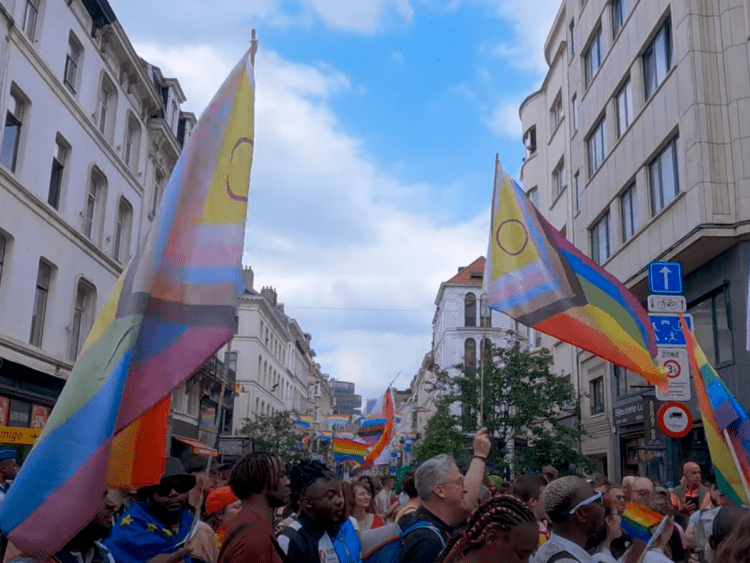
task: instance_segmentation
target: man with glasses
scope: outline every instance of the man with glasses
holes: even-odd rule
[[[552,530],[549,540],[542,545],[533,558],[533,563],[595,563],[593,557],[586,552],[586,547],[591,547],[591,540],[600,536],[605,524],[605,510],[601,492],[595,491],[592,485],[580,477],[571,476],[558,479],[549,484],[544,491],[543,500],[546,512],[551,522]]]
[[[487,460],[491,450],[491,443],[486,429],[481,429],[474,440],[474,455],[465,479],[451,455],[441,454],[422,463],[415,473],[415,485],[422,502],[421,507],[414,513],[414,517],[402,519],[399,523],[403,531],[410,530],[403,537],[400,563],[421,563],[434,561],[449,539],[454,529],[463,524],[477,505]]]
[[[196,478],[185,471],[179,459],[170,457],[166,462],[165,471],[157,485],[139,490],[141,498],[148,498],[147,502],[133,503],[123,516],[115,525],[109,538],[105,541],[105,545],[111,552],[117,563],[176,563],[184,558],[186,563],[196,563],[201,558],[190,557],[195,548],[191,540],[186,541],[192,531],[195,517],[187,502],[189,491],[195,486]]]
[[[631,501],[638,504],[645,506],[649,498],[655,491],[655,487],[653,481],[646,477],[637,477],[633,483],[631,494]]]

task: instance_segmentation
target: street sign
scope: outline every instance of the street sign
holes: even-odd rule
[[[33,444],[41,433],[41,429],[37,429],[17,427],[0,426],[0,444],[24,444],[29,445]]]
[[[654,295],[649,295],[647,303],[648,309],[649,312],[658,313],[669,313],[673,314],[684,313],[686,312],[686,300],[684,296]]]
[[[693,420],[691,412],[685,404],[674,402],[667,402],[659,409],[657,417],[658,417],[659,426],[665,435],[674,438],[681,438],[688,434],[692,428]]]
[[[664,314],[662,315],[649,313],[649,318],[653,325],[656,337],[656,343],[658,347],[667,346],[671,346],[686,347],[686,342],[682,330],[679,315],[673,314]],[[689,329],[693,330],[693,319],[691,314],[685,314],[684,317]]]
[[[669,384],[668,391],[665,393],[656,387],[656,399],[663,401],[689,401],[691,398],[691,391],[689,371],[689,362],[688,353],[685,348],[673,347],[665,347],[659,349],[657,356],[657,363],[667,369],[668,380]]]
[[[683,291],[682,268],[680,262],[651,262],[648,266],[648,275],[649,293],[653,294],[674,295],[680,295]]]

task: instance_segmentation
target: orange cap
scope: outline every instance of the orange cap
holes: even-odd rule
[[[229,486],[225,486],[212,490],[207,496],[205,505],[206,513],[211,514],[239,500],[237,498],[231,490]]]

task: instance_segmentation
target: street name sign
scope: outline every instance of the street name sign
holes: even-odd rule
[[[691,413],[687,406],[681,403],[673,402],[667,402],[659,410],[657,416],[660,428],[668,436],[674,438],[681,438],[688,434],[692,428],[693,418]]]
[[[649,318],[653,325],[656,337],[656,343],[658,347],[669,346],[686,347],[686,342],[682,331],[679,314],[653,314],[649,313]],[[688,327],[692,332],[693,326],[693,316],[685,313],[684,317]]]
[[[648,311],[652,313],[667,313],[671,314],[686,313],[686,300],[684,296],[658,295],[649,295],[647,301]]]
[[[683,291],[682,266],[680,262],[651,262],[648,266],[648,282],[650,294],[673,295],[680,295]]]
[[[661,401],[689,401],[691,398],[691,390],[689,372],[689,359],[687,350],[685,348],[673,347],[664,347],[659,349],[657,356],[657,363],[667,369],[668,381],[668,391],[665,393],[656,387],[656,398]]]

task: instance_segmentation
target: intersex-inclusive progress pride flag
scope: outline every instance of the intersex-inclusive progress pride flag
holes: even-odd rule
[[[224,82],[201,117],[175,167],[164,194],[159,215],[136,256],[118,280],[112,294],[100,312],[69,379],[43,431],[0,508],[0,527],[19,549],[43,561],[56,552],[90,520],[100,506],[105,488],[133,488],[155,484],[164,470],[170,392],[200,368],[232,336],[238,294],[242,289],[242,254],[254,136],[254,71],[249,50]]]

